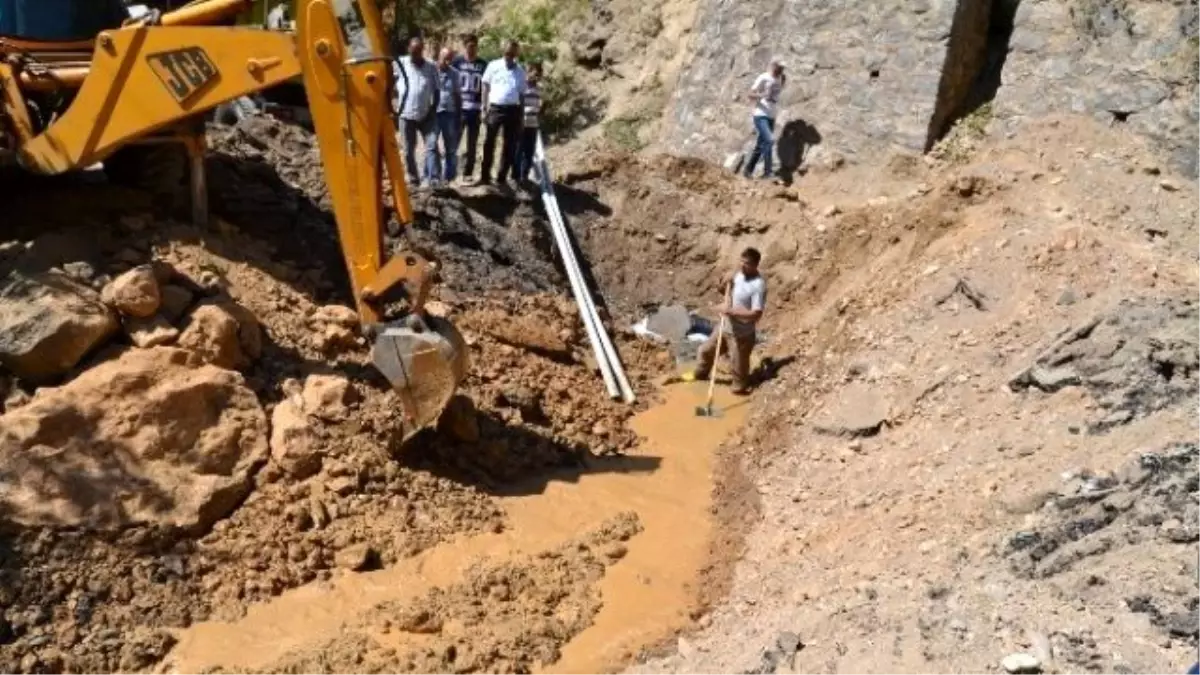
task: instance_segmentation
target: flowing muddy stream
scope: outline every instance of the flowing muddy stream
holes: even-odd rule
[[[602,606],[591,625],[563,646],[560,660],[542,667],[545,672],[601,672],[617,669],[640,649],[661,640],[688,624],[706,557],[712,524],[710,510],[714,454],[719,444],[747,418],[748,402],[718,390],[716,403],[722,414],[715,418],[696,418],[693,408],[703,403],[705,388],[701,382],[664,388],[662,402],[634,418],[631,425],[645,439],[638,453],[623,457],[594,459],[590,470],[551,476],[539,493],[500,497],[510,520],[505,532],[465,538],[445,544],[384,570],[340,576],[328,584],[314,584],[286,592],[272,601],[251,607],[243,618],[231,623],[203,622],[179,633],[179,643],[163,665],[171,672],[202,672],[209,669],[260,670],[297,650],[322,644],[380,603],[414,600],[432,588],[457,582],[469,566],[482,558],[501,560],[554,547],[624,511],[636,511],[644,530],[627,542],[627,554],[609,568],[599,584]],[[389,647],[414,646],[423,636],[394,632],[371,637]]]

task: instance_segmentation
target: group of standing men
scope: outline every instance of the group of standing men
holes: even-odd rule
[[[501,138],[501,151],[497,181],[504,186],[510,178],[528,181],[538,132],[541,103],[540,83],[542,71],[540,63],[533,63],[528,70],[519,62],[520,44],[511,40],[506,46],[502,57],[489,62],[479,57],[477,37],[469,35],[464,38],[463,54],[457,56],[451,47],[442,47],[435,63],[425,58],[423,39],[410,39],[407,55],[400,59],[396,72],[396,104],[409,182],[413,185],[450,183],[457,177],[458,147],[465,131],[467,146],[463,171],[464,181],[473,179],[480,127],[485,130],[479,184],[491,184],[497,137]],[[424,144],[424,167],[418,167],[416,151],[418,143]]]

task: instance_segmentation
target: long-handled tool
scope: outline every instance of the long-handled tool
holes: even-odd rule
[[[719,413],[713,407],[716,374],[718,361],[721,355],[721,350],[727,317],[723,312],[720,318],[715,352],[710,372],[710,380],[707,394],[706,405],[695,408],[695,415],[699,417],[718,417]],[[726,287],[725,306],[729,307],[731,285]]]

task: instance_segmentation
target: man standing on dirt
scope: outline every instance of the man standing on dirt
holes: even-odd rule
[[[396,92],[399,98],[398,107],[403,139],[406,168],[410,184],[415,187],[420,186],[421,178],[416,159],[416,148],[418,136],[424,144],[426,168],[431,167],[436,143],[436,113],[439,97],[437,68],[432,62],[424,58],[422,38],[414,37],[409,42],[408,55],[401,58],[397,72]]]
[[[482,95],[484,116],[487,126],[484,144],[481,172],[481,184],[490,184],[497,135],[502,133],[503,139],[502,150],[497,178],[501,185],[506,185],[509,173],[515,174],[515,162],[523,121],[522,97],[526,88],[526,72],[517,60],[520,54],[520,45],[515,39],[507,44],[503,57],[489,63],[482,79]]]
[[[782,87],[786,79],[784,72],[785,64],[777,58],[771,61],[770,69],[757,77],[751,88],[748,98],[755,103],[752,118],[757,137],[755,148],[747,162],[743,173],[746,178],[750,178],[759,159],[763,159],[763,178],[769,179],[773,177],[774,130],[777,111],[777,106]]]
[[[720,305],[715,309],[725,317],[725,336],[720,340],[722,353],[729,350],[734,394],[744,395],[749,393],[749,374],[752,351],[756,342],[756,326],[763,313],[766,299],[766,281],[759,273],[760,251],[751,247],[742,252],[740,269],[733,275],[727,305]],[[717,352],[718,332],[714,332],[699,350],[699,362],[693,376],[695,380],[703,380],[708,378],[718,356]]]
[[[452,182],[456,175],[459,120],[461,105],[460,73],[451,66],[453,51],[448,47],[444,47],[440,52],[437,66],[439,95],[436,115],[437,121],[435,136],[441,138],[441,146],[445,154],[443,166],[436,141],[433,145],[432,162],[427,166],[426,170],[432,182]]]
[[[464,37],[464,55],[457,56],[454,62],[454,67],[460,74],[462,101],[461,121],[458,138],[460,142],[465,134],[466,148],[464,168],[462,173],[464,180],[471,178],[474,174],[476,154],[481,117],[482,99],[482,78],[489,62],[478,56],[478,39],[473,33]]]

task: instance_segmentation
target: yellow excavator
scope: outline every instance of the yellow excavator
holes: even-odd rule
[[[375,0],[297,0],[292,3],[295,33],[234,26],[234,18],[250,6],[250,0],[197,0],[171,11],[147,10],[134,19],[121,0],[0,0],[0,161],[14,160],[26,171],[50,175],[101,165],[116,179],[161,172],[153,163],[156,149],[187,149],[191,216],[200,224],[207,222],[204,119],[216,106],[299,78],[304,85],[350,281],[364,332],[373,338],[372,361],[400,395],[411,433],[435,423],[466,373],[467,352],[461,336],[451,323],[424,311],[435,265],[414,251],[386,254],[383,196],[385,173],[401,225],[412,224],[412,212],[391,114],[392,70],[382,19]],[[404,314],[385,320],[384,307],[403,295]]]

